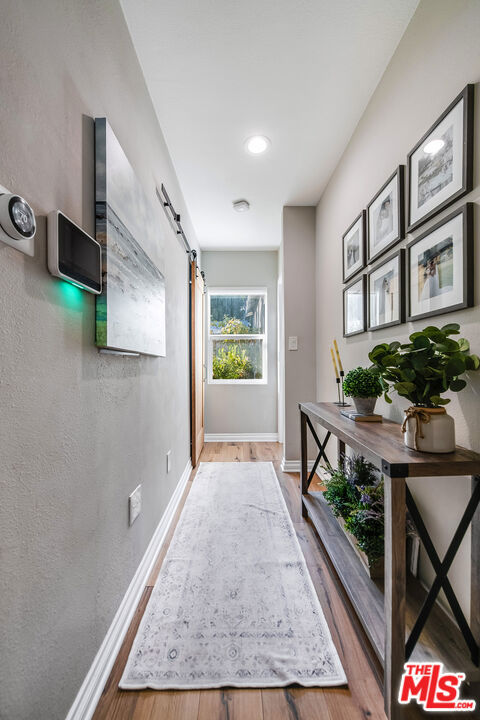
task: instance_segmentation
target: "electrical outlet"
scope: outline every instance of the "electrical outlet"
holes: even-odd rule
[[[141,512],[142,498],[142,488],[141,483],[131,494],[129,497],[129,525],[131,526],[134,522]]]
[[[169,450],[166,454],[166,468],[168,474],[171,470],[171,450]]]
[[[289,351],[296,351],[298,348],[298,337],[296,336],[290,336],[288,339],[288,347]]]

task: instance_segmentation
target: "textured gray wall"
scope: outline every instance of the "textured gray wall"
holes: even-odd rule
[[[167,314],[167,358],[133,358],[101,356],[94,347],[94,297],[52,278],[46,270],[44,214],[58,207],[87,230],[94,233],[93,116],[106,116],[150,197],[154,198],[154,185],[164,181],[192,239],[193,235],[173,170],[117,0],[27,0],[3,0],[0,25],[1,71],[0,78],[0,183],[28,197],[40,219],[34,259],[29,258],[0,243],[0,444],[1,452],[0,475],[0,717],[5,720],[58,720],[65,717],[189,458],[187,324],[187,258],[163,215],[159,234],[166,278]],[[143,513],[131,528],[127,527],[127,497],[140,481],[143,486]],[[172,448],[173,469],[166,477],[165,452]]]
[[[467,83],[478,83],[480,76],[480,45],[477,38],[480,25],[480,3],[476,0],[422,0],[366,110],[317,208],[317,390],[319,398],[331,397],[334,390],[333,373],[328,347],[333,337],[342,338],[342,234],[398,165],[405,164],[407,154],[424,133]],[[410,484],[442,557],[468,499],[470,482],[467,478],[437,480],[413,480]],[[477,288],[474,308],[354,337],[340,342],[341,355],[345,369],[368,364],[368,351],[377,343],[397,339],[403,342],[410,333],[429,324],[459,322],[464,335],[470,340],[474,352],[480,352],[478,267],[475,273]],[[457,443],[480,451],[479,374],[468,376],[468,388],[453,399],[447,410],[456,419]],[[475,203],[475,226],[476,264],[480,263],[479,242],[479,188],[480,102],[477,85],[475,128],[475,190],[437,217],[432,224],[468,200]],[[449,574],[465,610],[469,610],[469,562],[470,540],[468,536]],[[381,401],[378,408],[385,415],[400,421],[406,402],[396,399],[392,408]],[[432,578],[432,570],[427,559],[421,555],[421,574],[428,583]]]
[[[202,267],[205,271],[208,287],[266,287],[268,308],[268,382],[264,385],[252,385],[206,384],[205,433],[277,433],[277,292],[278,260],[277,251],[204,251],[202,255]],[[206,350],[208,353],[208,334]]]
[[[284,459],[297,462],[300,458],[300,428],[298,404],[302,401],[310,401],[315,399],[315,207],[283,207],[283,264],[284,320],[284,364],[285,412]],[[298,336],[298,351],[288,350],[288,336]],[[314,459],[313,444],[310,439],[309,456]]]

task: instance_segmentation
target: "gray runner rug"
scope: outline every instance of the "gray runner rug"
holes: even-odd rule
[[[346,684],[346,678],[300,548],[272,463],[266,462],[201,463],[134,641],[119,687],[125,689],[181,689],[230,687],[279,687],[294,683],[306,686],[330,686]]]

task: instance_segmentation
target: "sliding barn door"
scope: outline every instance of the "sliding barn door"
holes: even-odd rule
[[[195,260],[191,264],[190,286],[191,290],[191,390],[191,420],[192,466],[196,466],[204,444],[204,406],[205,372],[205,356],[204,345],[205,341],[204,322],[204,282]]]

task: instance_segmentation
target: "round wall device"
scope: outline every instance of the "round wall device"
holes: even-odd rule
[[[31,207],[23,198],[18,195],[5,193],[0,196],[0,225],[5,234],[11,238],[20,241],[33,239],[36,232],[36,225],[35,216]]]

